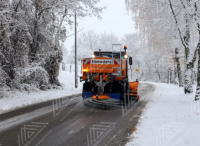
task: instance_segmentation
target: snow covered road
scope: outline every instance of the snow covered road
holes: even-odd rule
[[[0,143],[4,146],[4,145],[15,146],[34,145],[47,146],[89,146],[100,146],[104,145],[111,146],[121,145],[125,145],[128,140],[127,137],[131,134],[131,130],[135,127],[148,101],[147,95],[151,97],[154,91],[153,85],[143,83],[139,85],[141,94],[141,100],[138,102],[133,102],[131,107],[112,108],[108,108],[104,109],[97,107],[87,106],[83,104],[82,96],[71,96],[59,99],[55,99],[49,104],[40,103],[44,105],[39,108],[33,108],[29,109],[26,107],[23,109],[19,109],[17,113],[14,111],[4,114],[0,119]]]
[[[200,132],[200,101],[194,101],[194,94],[184,94],[183,89],[175,85],[171,85],[159,83],[154,83],[140,82],[139,90],[140,100],[138,104],[125,112],[119,111],[106,110],[104,111],[83,106],[81,95],[77,96],[79,100],[72,102],[66,106],[61,104],[66,103],[58,98],[68,94],[80,93],[81,89],[69,91],[69,89],[65,91],[63,90],[48,91],[38,96],[38,91],[27,96],[27,100],[25,95],[20,98],[23,104],[28,105],[27,103],[39,103],[38,102],[40,98],[44,102],[48,97],[49,103],[45,105],[40,102],[41,106],[34,105],[31,109],[21,112],[19,108],[18,112],[13,111],[13,114],[3,114],[0,118],[0,130],[2,133],[1,145],[8,141],[4,138],[8,136],[13,137],[14,143],[9,143],[14,146],[18,140],[13,136],[20,134],[20,128],[27,124],[33,124],[29,122],[33,122],[50,123],[54,123],[47,126],[51,128],[47,128],[42,136],[52,131],[56,131],[61,135],[50,134],[52,138],[64,135],[68,137],[67,142],[71,141],[72,142],[77,140],[72,138],[71,135],[77,136],[75,131],[80,130],[80,126],[77,130],[75,127],[81,124],[84,130],[78,137],[84,137],[80,140],[85,142],[81,145],[88,145],[86,139],[83,135],[91,134],[87,131],[92,124],[102,125],[99,121],[118,124],[121,126],[115,126],[114,131],[112,128],[110,135],[105,138],[106,143],[100,143],[110,146],[117,144],[124,145],[129,138],[129,142],[125,146],[199,146],[200,142],[199,138]],[[4,110],[14,104],[15,108],[21,104],[20,102],[15,102],[16,98],[1,99],[1,104],[6,104],[2,106]],[[47,138],[48,141],[43,140],[45,144],[52,144],[53,142]],[[57,142],[53,144],[61,145],[65,143],[63,138],[61,138],[62,143]],[[68,132],[62,131],[63,125]],[[40,135],[37,139],[43,139]],[[56,120],[57,116],[62,118]],[[38,98],[34,102],[33,98]],[[62,126],[58,126],[60,122]],[[35,144],[38,140],[35,142],[30,142]],[[43,95],[47,98],[42,98]],[[73,88],[69,86],[66,88]],[[126,135],[131,133],[133,135]],[[75,143],[79,145],[79,142]],[[74,145],[72,143],[68,145]],[[53,102],[54,108],[52,105]],[[17,116],[12,117],[13,115]]]
[[[200,132],[200,101],[194,101],[194,94],[184,94],[183,88],[179,88],[178,86],[158,83],[158,84],[153,83],[156,87],[153,98],[149,102],[136,127],[137,130],[133,132],[130,138],[130,142],[125,146],[200,146],[200,138],[199,140]]]

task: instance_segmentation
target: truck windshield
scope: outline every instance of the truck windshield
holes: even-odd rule
[[[109,52],[94,52],[94,55],[97,57],[108,57],[112,58],[113,55],[113,58],[120,58],[120,53],[118,52],[113,52],[115,53]],[[121,52],[121,59],[124,59],[124,52]]]

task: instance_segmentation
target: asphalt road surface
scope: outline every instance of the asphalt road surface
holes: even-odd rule
[[[123,146],[127,143],[129,139],[129,135],[133,132],[144,109],[149,100],[152,96],[155,88],[153,85],[145,83],[140,83],[139,88],[140,100],[137,102],[133,102],[128,106],[121,106],[113,107],[102,105],[95,106],[94,104],[91,106],[83,102],[81,95],[77,95],[66,97],[51,101],[27,107],[1,115],[0,116],[0,146],[69,146]]]

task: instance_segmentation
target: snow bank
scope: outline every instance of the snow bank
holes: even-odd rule
[[[55,89],[44,91],[30,92],[32,93],[15,91],[9,92],[7,94],[7,98],[1,98],[0,101],[0,114],[4,113],[5,112],[29,105],[38,103],[54,99],[62,97],[69,95],[77,94],[82,92],[82,82],[81,84],[79,79],[78,82],[78,87],[79,88],[75,89],[75,82],[74,84],[75,77],[74,72],[71,73],[67,71],[60,71],[59,77],[58,78],[63,87],[63,89]]]
[[[200,146],[200,142],[199,138],[200,134],[200,101],[194,101],[194,94],[184,94],[183,88],[179,88],[178,86],[158,83],[153,85],[156,85],[156,90],[153,97],[149,102],[144,111],[138,123],[136,128],[137,130],[132,134],[130,138],[130,142],[125,145],[127,146]]]

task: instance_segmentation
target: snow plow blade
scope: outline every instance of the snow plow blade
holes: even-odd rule
[[[129,82],[129,90],[130,88],[129,96],[132,97],[136,97],[137,99],[138,100],[139,100],[138,89],[138,87],[139,81],[135,81],[137,82]]]

